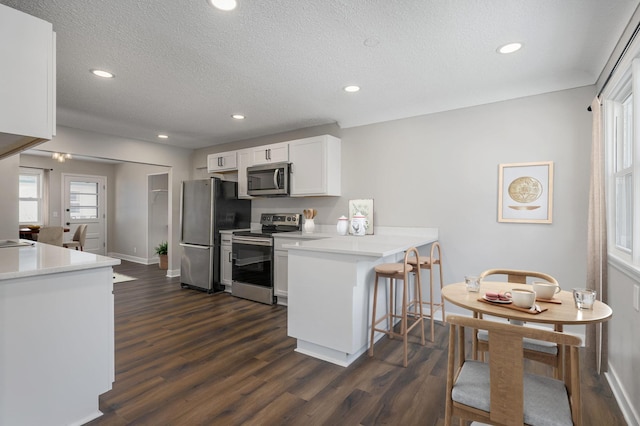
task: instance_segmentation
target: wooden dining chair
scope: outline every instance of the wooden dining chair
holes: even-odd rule
[[[562,360],[562,350],[555,344],[547,342],[525,339],[525,345],[524,354],[526,358],[552,366],[554,370],[554,375],[557,379],[561,377],[563,365]],[[480,274],[481,281],[490,276],[501,275],[506,276],[505,291],[511,290],[508,286],[510,283],[527,284],[536,279],[541,279],[553,284],[558,285],[557,280],[553,277],[542,272],[506,269],[489,269]],[[483,331],[479,331],[473,338],[473,345],[472,350],[477,359],[484,360],[484,355],[488,350],[488,338],[487,333]],[[478,318],[482,319],[482,314],[478,313]]]
[[[83,251],[86,239],[87,229],[87,224],[80,224],[76,229],[73,236],[71,241],[64,242],[63,245],[66,248],[74,248],[77,250]]]
[[[63,242],[63,226],[48,226],[40,228],[38,233],[37,240],[40,243],[50,244],[51,245],[62,246]]]
[[[446,394],[445,425],[451,426],[453,417],[458,417],[461,425],[465,421],[477,421],[489,424],[506,426],[548,424],[573,426],[582,424],[580,394],[579,356],[578,349],[582,340],[577,336],[558,332],[466,317],[448,316],[447,321],[450,325]],[[523,341],[526,337],[568,347],[569,368],[563,380],[531,374],[524,372]],[[486,330],[489,336],[489,363],[466,359],[465,342],[465,328]]]

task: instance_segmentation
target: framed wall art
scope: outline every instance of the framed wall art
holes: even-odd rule
[[[552,223],[553,191],[553,162],[539,162],[504,164],[499,164],[498,222],[527,223],[537,223],[548,224]]]

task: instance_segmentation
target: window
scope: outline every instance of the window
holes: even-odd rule
[[[70,219],[74,220],[93,219],[98,219],[98,184],[95,182],[72,181],[69,188],[70,202]]]
[[[640,82],[640,59],[636,59],[625,69],[623,68],[616,84],[604,91],[603,114],[602,118],[607,161],[607,198],[608,250],[613,259],[629,266],[640,276],[640,134],[640,121],[640,96],[633,92]]]
[[[19,183],[19,224],[44,224],[43,211],[44,198],[43,195],[43,181],[44,175],[43,170],[20,168]]]

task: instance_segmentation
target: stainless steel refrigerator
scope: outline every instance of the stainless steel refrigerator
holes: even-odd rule
[[[223,181],[217,178],[183,181],[181,190],[180,221],[181,230],[180,245],[182,249],[181,260],[181,282],[183,287],[193,288],[210,292],[215,292],[223,290],[224,286],[220,284],[220,230],[246,228],[250,228],[251,208],[251,200],[237,200],[237,182]]]

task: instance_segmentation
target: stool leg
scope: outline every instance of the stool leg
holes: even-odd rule
[[[403,336],[404,356],[403,366],[406,368],[408,364],[408,349],[407,316],[408,292],[408,277],[406,271],[404,275],[403,286],[403,298],[402,305],[401,332]]]
[[[388,298],[389,302],[387,328],[389,331],[388,335],[390,339],[394,339],[394,334],[393,330],[394,328],[395,306],[395,302],[396,282],[394,278],[389,278],[389,296]]]
[[[430,315],[431,337],[431,341],[434,342],[435,338],[434,322],[433,301],[433,265],[429,268],[430,274],[430,281],[429,285],[430,289],[430,297],[429,301],[430,307]]]
[[[423,300],[422,296],[421,275],[420,268],[417,268],[416,277],[416,290],[418,299],[417,302],[418,304],[419,318],[421,330],[421,344],[424,346],[426,343],[425,338],[424,323]]]
[[[374,286],[373,305],[372,314],[371,329],[370,338],[369,357],[373,356],[374,344],[374,335],[375,331],[376,313],[377,302],[378,284],[378,274],[376,271],[375,278]]]

